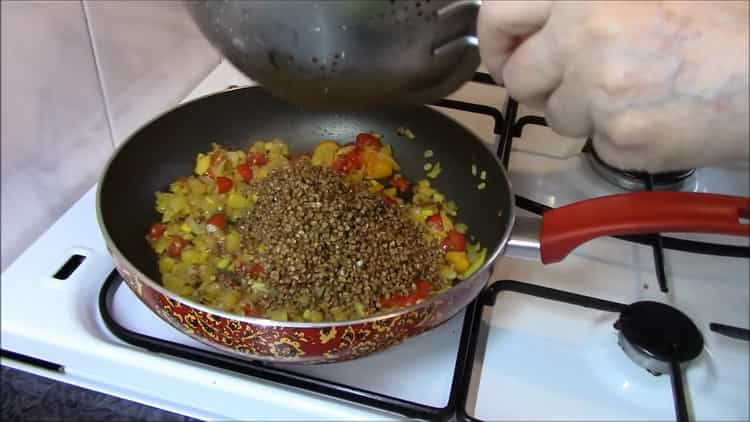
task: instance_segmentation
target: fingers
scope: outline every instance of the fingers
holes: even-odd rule
[[[551,1],[485,1],[480,8],[478,23],[478,33],[480,41],[480,53],[485,64],[495,80],[499,83],[503,84],[502,73],[506,62],[521,41],[541,28],[548,18],[551,5]]]
[[[548,32],[542,31],[533,35],[522,43],[509,58],[503,69],[503,79],[510,96],[519,101],[523,102],[540,97],[545,98],[560,84],[563,74],[563,66],[556,45],[548,39]]]
[[[549,96],[546,103],[545,113],[546,119],[551,128],[560,134],[571,137],[582,137],[590,135],[593,130],[593,121],[591,113],[591,104],[587,93],[589,88],[584,72],[578,72],[572,69],[565,74],[563,82]]]

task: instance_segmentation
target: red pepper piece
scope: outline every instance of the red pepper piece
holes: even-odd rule
[[[454,230],[450,230],[447,234],[446,238],[442,241],[441,246],[444,250],[449,251],[466,251],[466,240],[464,236],[460,233]]]
[[[215,227],[218,229],[223,229],[226,227],[227,223],[227,219],[225,215],[220,213],[219,213],[212,216],[207,220],[207,224]]]
[[[380,300],[381,305],[387,308],[408,306],[428,296],[432,289],[432,286],[430,282],[425,280],[418,280],[416,283],[416,289],[408,295],[399,294],[393,295],[389,298],[384,298]]]
[[[359,133],[356,138],[355,144],[358,149],[362,149],[368,147],[379,149],[381,146],[379,139],[375,136],[369,133]]]
[[[167,249],[168,256],[175,258],[180,256],[183,248],[189,243],[186,240],[179,236],[175,236]]]
[[[216,183],[217,189],[219,193],[225,193],[232,189],[233,184],[232,180],[228,177],[220,176],[220,177],[216,178]]]
[[[393,178],[390,183],[392,186],[396,187],[399,191],[404,192],[408,190],[409,186],[409,182],[404,178],[399,176]]]
[[[150,226],[147,236],[149,237],[149,239],[153,241],[157,240],[161,238],[167,227],[165,224],[159,223],[155,223]]]
[[[444,226],[443,225],[443,221],[441,215],[440,216],[439,212],[428,217],[426,223],[428,226],[437,230],[443,230]]]
[[[249,163],[247,162],[243,162],[245,163],[239,164],[236,168],[237,172],[243,181],[247,182],[251,180],[253,176],[253,172],[251,167]]]
[[[252,152],[248,154],[247,162],[251,164],[251,165],[255,165],[258,166],[266,164],[268,160],[266,154],[262,153]]]

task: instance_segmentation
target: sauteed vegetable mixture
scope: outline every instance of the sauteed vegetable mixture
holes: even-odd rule
[[[229,150],[214,143],[210,152],[197,154],[193,175],[174,180],[167,192],[156,192],[156,208],[163,218],[149,228],[146,239],[156,253],[164,287],[177,294],[212,307],[237,314],[281,320],[313,322],[356,319],[413,304],[450,287],[474,273],[485,261],[486,249],[466,239],[467,226],[457,222],[458,207],[433,187],[428,179],[413,182],[404,177],[389,145],[384,145],[378,134],[362,133],[345,146],[331,140],[322,140],[311,153],[292,157],[286,144],[280,140],[255,142],[248,150]]]

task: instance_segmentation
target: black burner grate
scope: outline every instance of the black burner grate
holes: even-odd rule
[[[615,302],[556,289],[510,280],[493,282],[488,288],[483,291],[478,300],[480,307],[473,312],[474,325],[473,334],[478,337],[479,328],[482,324],[482,307],[493,307],[500,293],[507,291],[518,293],[597,310],[622,314],[628,310],[631,306]],[[672,387],[676,418],[677,421],[689,421],[689,414],[682,377],[682,373],[679,363],[675,363],[671,368]],[[481,422],[481,420],[470,415],[466,409],[472,375],[472,370],[468,367],[465,373],[467,378],[463,386],[463,392],[459,395],[462,399],[458,406],[456,414],[459,421]],[[473,362],[479,342],[475,340],[469,344],[467,362]]]
[[[445,407],[434,407],[382,394],[281,369],[259,361],[253,361],[230,356],[157,338],[130,330],[118,323],[111,312],[114,295],[123,280],[115,269],[106,279],[99,294],[99,311],[106,326],[120,340],[156,353],[161,353],[226,370],[301,389],[312,393],[344,400],[354,403],[413,418],[433,420],[445,420],[454,414],[465,377],[464,372],[467,366],[468,348],[472,340],[472,316],[476,306],[474,301],[467,308],[460,339],[448,403]]]

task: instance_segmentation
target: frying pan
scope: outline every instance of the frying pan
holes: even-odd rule
[[[487,284],[492,263],[505,249],[516,221],[513,197],[507,174],[492,152],[466,128],[444,115],[423,105],[364,112],[336,112],[309,110],[277,100],[260,87],[232,89],[186,103],[152,120],[121,145],[105,168],[97,190],[97,219],[116,267],[134,293],[151,310],[180,331],[200,341],[229,352],[252,359],[302,363],[322,363],[356,358],[384,349],[445,322],[471,302]],[[446,291],[409,307],[358,320],[314,323],[277,321],[231,314],[183,298],[162,287],[155,254],[143,238],[149,226],[161,218],[155,209],[154,192],[166,189],[170,182],[191,172],[196,154],[208,150],[212,141],[230,148],[248,148],[254,141],[281,138],[288,142],[292,155],[311,151],[322,138],[348,142],[362,131],[375,131],[384,135],[384,142],[392,145],[403,174],[412,181],[423,178],[424,151],[430,149],[444,170],[433,185],[459,205],[459,219],[488,251],[486,262],[475,274]],[[598,198],[555,209],[538,218],[518,218],[513,242],[539,247],[544,263],[559,261],[581,243],[598,236],[629,233],[668,232],[706,232],[750,236],[750,229],[738,219],[750,216],[750,199],[732,196],[676,192],[647,192]],[[479,178],[472,173],[472,165],[486,172],[486,189],[478,190]],[[403,126],[413,130],[417,139],[396,136],[396,129]]]

